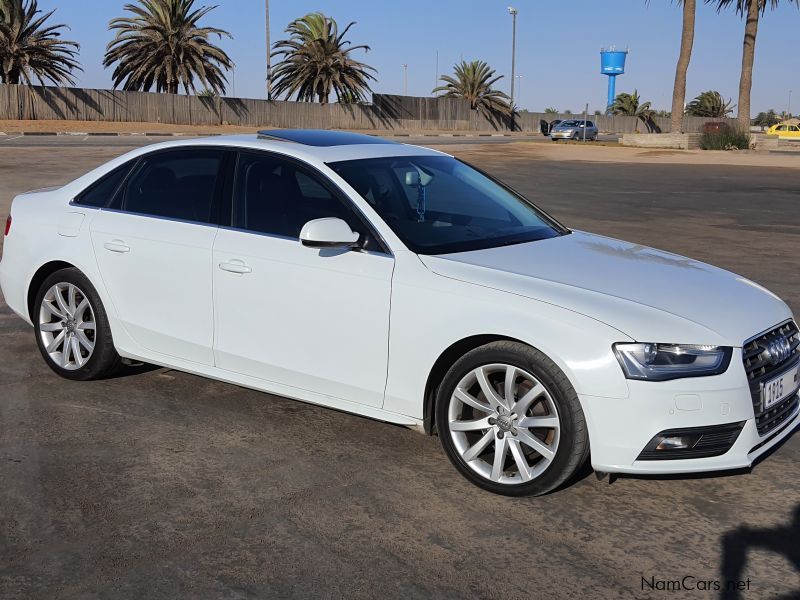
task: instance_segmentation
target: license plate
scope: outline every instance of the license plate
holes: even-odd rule
[[[800,385],[800,365],[795,365],[789,370],[780,375],[761,384],[761,390],[762,404],[765,410],[787,398],[792,396],[797,392]]]

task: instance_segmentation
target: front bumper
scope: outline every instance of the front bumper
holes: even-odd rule
[[[800,403],[783,423],[761,436],[757,429],[752,398],[742,365],[740,349],[735,349],[728,372],[718,376],[686,379],[662,382],[628,381],[630,393],[627,399],[616,399],[579,395],[588,423],[593,468],[598,471],[616,473],[649,474],[677,474],[747,468],[759,457],[788,437],[800,424]],[[744,421],[742,430],[729,450],[721,455],[701,458],[639,460],[640,453],[657,434],[666,430],[714,426]]]
[[[574,132],[561,132],[555,131],[550,133],[550,137],[553,139],[572,139],[575,134]]]

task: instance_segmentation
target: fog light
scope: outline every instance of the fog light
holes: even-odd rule
[[[668,460],[702,458],[717,456],[724,454],[732,448],[744,426],[745,421],[709,426],[664,430],[654,436],[640,453],[637,460]]]
[[[696,436],[667,436],[662,438],[655,448],[656,451],[664,451],[691,448],[696,440]]]

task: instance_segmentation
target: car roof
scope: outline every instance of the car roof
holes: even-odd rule
[[[394,142],[375,143],[374,136],[344,132],[323,132],[312,130],[276,130],[257,134],[253,134],[176,139],[141,147],[116,158],[66,185],[65,189],[70,192],[81,190],[101,176],[128,161],[154,152],[173,148],[212,147],[216,146],[248,150],[267,151],[295,158],[318,167],[328,163],[362,159],[410,156],[451,156],[445,153],[419,146]],[[319,145],[324,140],[328,145]],[[312,140],[317,144],[306,143]]]
[[[335,131],[301,130],[276,130],[252,134],[210,137],[175,140],[143,147],[140,150],[143,155],[154,150],[185,146],[221,146],[270,151],[294,157],[313,163],[325,163],[359,159],[399,156],[447,156],[446,154],[429,148],[391,141],[369,135]]]

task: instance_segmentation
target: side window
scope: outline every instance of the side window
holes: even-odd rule
[[[121,207],[123,211],[152,216],[204,223],[213,221],[212,209],[224,150],[196,148],[175,150],[156,154],[143,159],[139,166],[128,179],[121,195]]]
[[[115,193],[131,168],[133,163],[130,162],[112,171],[104,176],[78,195],[74,203],[84,206],[94,207],[98,208],[107,206],[112,199]]]
[[[233,225],[237,228],[249,231],[298,239],[302,228],[308,221],[326,217],[336,217],[345,220],[353,230],[361,234],[364,240],[363,248],[370,250],[380,250],[379,245],[361,220],[350,207],[332,193],[318,175],[297,165],[293,162],[265,154],[241,153],[238,161],[235,180]]]
[[[590,128],[594,128],[595,126],[594,122],[590,121],[587,121],[587,127]]]

